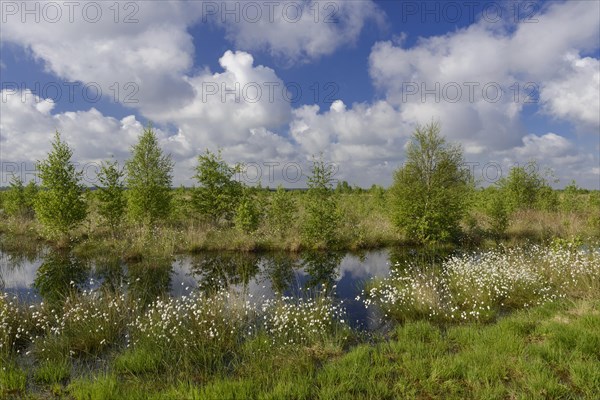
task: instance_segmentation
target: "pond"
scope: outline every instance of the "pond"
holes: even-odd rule
[[[165,259],[149,259],[138,262],[125,263],[118,259],[108,257],[91,260],[79,258],[68,251],[41,247],[24,251],[16,251],[3,247],[0,239],[0,290],[16,297],[25,302],[51,301],[74,288],[81,290],[103,288],[124,291],[148,304],[160,295],[182,296],[195,291],[208,291],[229,288],[239,290],[255,298],[272,298],[278,295],[295,296],[312,296],[326,288],[344,305],[351,325],[358,328],[373,329],[379,320],[356,299],[369,279],[387,277],[391,266],[403,264],[407,261],[430,264],[439,259],[439,254],[427,254],[420,250],[405,248],[378,250],[358,253],[321,252],[255,254],[238,252],[210,252]]]

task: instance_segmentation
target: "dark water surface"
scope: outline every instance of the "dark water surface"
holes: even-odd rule
[[[0,238],[0,290],[18,297],[21,301],[30,302],[51,301],[75,287],[79,290],[93,289],[101,287],[124,291],[149,303],[161,295],[181,296],[197,290],[208,291],[229,288],[240,290],[255,297],[272,298],[281,294],[288,296],[306,296],[327,288],[345,305],[351,325],[368,328],[375,324],[375,319],[357,298],[368,280],[388,276],[391,266],[408,262],[432,263],[432,256],[411,248],[387,249],[358,253],[322,252],[256,254],[237,252],[210,252],[164,259],[150,259],[139,262],[125,263],[118,259],[109,258],[89,260],[76,257],[69,251],[38,247],[33,251],[14,251],[3,246]]]

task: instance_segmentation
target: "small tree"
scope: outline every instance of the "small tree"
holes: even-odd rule
[[[193,200],[196,210],[201,214],[208,217],[214,223],[218,223],[220,219],[231,220],[235,214],[239,201],[243,191],[243,185],[239,182],[234,180],[234,175],[241,169],[240,165],[230,166],[222,159],[220,150],[216,155],[208,150],[204,154],[199,156],[194,178],[202,185],[194,190]]]
[[[313,157],[311,173],[307,180],[309,189],[306,194],[306,202],[305,206],[306,214],[303,222],[302,229],[303,236],[306,241],[315,247],[330,245],[335,242],[339,220],[339,211],[332,187],[334,170],[331,165],[325,164],[322,155],[318,158]]]
[[[552,209],[556,207],[558,200],[556,195],[544,177],[539,174],[536,161],[531,161],[523,166],[515,166],[510,169],[508,176],[498,181],[498,185],[506,199],[509,212],[513,212],[522,209],[531,209],[535,208]]]
[[[67,143],[61,140],[60,134],[56,132],[51,151],[46,159],[37,163],[38,175],[41,180],[41,190],[38,194],[35,203],[35,213],[49,235],[53,236],[60,235],[67,236],[71,230],[86,218],[87,208],[84,198],[85,187],[80,182],[83,172],[77,171],[71,160],[72,152]]]
[[[486,189],[487,200],[485,206],[485,212],[490,220],[490,232],[497,237],[504,235],[509,224],[509,216],[505,197],[501,191],[494,187],[491,187]]]
[[[168,216],[170,212],[172,172],[174,164],[169,155],[163,155],[155,133],[149,124],[140,136],[137,144],[133,146],[131,150],[132,156],[126,163],[127,176],[126,181],[129,191],[129,210],[132,217],[141,220],[147,225],[153,224],[160,219]]]
[[[39,192],[39,188],[35,181],[36,180],[31,179],[25,187],[24,191],[25,195],[25,201],[27,209],[27,215],[34,216],[35,212],[35,203]]]
[[[245,233],[250,233],[257,230],[260,222],[260,211],[257,203],[257,199],[252,194],[249,189],[245,189],[242,197],[236,209],[236,213],[234,219],[234,223],[237,229]]]
[[[124,172],[119,167],[117,161],[111,162],[106,161],[102,163],[98,178],[101,186],[98,190],[99,208],[98,212],[103,219],[105,223],[111,230],[114,236],[122,221],[126,211],[127,201],[124,194],[124,186],[123,182]]]
[[[407,150],[407,160],[404,166],[396,171],[391,192],[394,204],[393,221],[397,227],[403,231],[408,239],[423,243],[440,242],[454,239],[460,230],[459,223],[467,209],[467,201],[473,185],[469,171],[463,167],[462,149],[458,146],[448,145],[440,133],[440,125],[436,121],[424,126],[417,126]]]
[[[25,187],[21,178],[15,175],[14,174],[10,182],[10,188],[5,193],[3,204],[4,210],[9,216],[23,216],[27,214],[27,200],[25,191]]]
[[[281,235],[289,229],[293,222],[293,218],[297,211],[297,205],[290,192],[286,191],[280,184],[273,195],[268,212],[268,221],[271,228],[277,234]]]

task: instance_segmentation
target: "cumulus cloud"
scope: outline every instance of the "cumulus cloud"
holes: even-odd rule
[[[565,67],[561,77],[549,82],[542,87],[540,94],[546,112],[556,117],[581,123],[587,125],[599,133],[600,121],[600,60],[589,57],[582,58],[573,54],[568,54],[564,57],[569,64]]]
[[[226,51],[219,60],[220,70],[199,69],[194,64],[194,41],[188,30],[203,17],[204,2],[177,2],[139,3],[138,24],[114,24],[109,4],[101,4],[109,17],[94,25],[84,21],[31,24],[13,20],[3,24],[3,41],[22,45],[52,73],[62,79],[99,83],[107,94],[114,83],[136,82],[140,103],[129,105],[167,129],[159,131],[163,147],[175,157],[177,183],[189,184],[198,153],[221,146],[226,160],[251,162],[294,161],[305,165],[312,155],[324,152],[325,158],[340,165],[336,178],[359,184],[390,183],[393,170],[403,162],[404,147],[416,124],[440,119],[444,135],[463,144],[467,158],[474,161],[540,159],[597,185],[598,150],[556,133],[533,135],[523,126],[523,113],[539,107],[526,103],[528,81],[538,85],[540,109],[548,115],[575,123],[586,137],[599,132],[599,60],[585,55],[598,48],[600,2],[550,2],[533,24],[487,24],[485,20],[444,35],[421,38],[410,48],[406,40],[375,43],[369,57],[370,75],[379,100],[346,105],[341,98],[325,110],[314,104],[293,109],[285,97],[284,82],[271,67],[256,65],[250,51],[265,51],[292,64],[315,60],[355,41],[369,20],[382,25],[385,16],[373,2],[336,2],[338,24],[316,23],[309,9],[329,3],[302,1],[303,15],[297,22],[290,22],[279,12],[272,23],[227,20],[218,23],[239,51]],[[82,160],[101,160],[112,154],[123,159],[143,127],[133,115],[119,120],[95,110],[54,113],[54,103],[28,95],[30,100],[4,102],[0,124],[3,160],[36,160],[44,156],[55,128],[63,132]],[[497,87],[505,90],[495,99]],[[593,171],[589,174],[578,174],[578,170]]]
[[[474,140],[483,146],[485,141],[492,149],[502,146],[509,148],[516,145],[525,132],[518,122],[523,107],[536,100],[536,89],[542,89],[541,99],[556,116],[576,121],[593,119],[591,107],[585,109],[578,104],[597,99],[594,70],[597,66],[598,59],[581,59],[566,56],[576,49],[582,51],[597,48],[599,44],[597,32],[600,28],[599,3],[579,2],[554,3],[538,16],[538,23],[516,25],[513,30],[482,20],[468,27],[449,34],[420,39],[415,46],[409,48],[388,41],[376,43],[370,56],[370,73],[374,83],[390,103],[403,106],[405,118],[422,121],[424,117],[439,116],[444,122],[450,137],[462,140]]]
[[[340,100],[336,100],[326,112],[320,113],[320,108],[315,105],[302,107],[294,110],[294,117],[290,125],[290,134],[306,156],[322,153],[326,159],[338,165],[337,179],[348,180],[356,184],[369,185],[375,182],[381,182],[384,178],[387,185],[391,180],[391,173],[399,164],[403,156],[403,147],[413,128],[402,120],[401,112],[384,100],[373,104],[358,103],[349,108]]]
[[[21,12],[5,16],[2,41],[17,44],[29,50],[34,57],[42,62],[46,70],[61,79],[99,85],[103,94],[114,93],[116,84],[121,92],[119,100],[124,101],[127,94],[139,102],[124,104],[137,107],[150,113],[157,108],[168,106],[176,107],[192,96],[192,90],[182,77],[193,65],[194,46],[191,35],[186,31],[188,26],[202,14],[198,4],[162,1],[150,4],[145,2],[130,3],[136,8],[131,8],[121,3],[115,8],[116,3],[92,2],[93,7],[88,7],[88,3],[77,3],[70,16],[68,7],[56,3],[62,15],[56,22],[52,13],[50,18],[42,18],[37,22],[31,16],[23,22]],[[42,2],[36,2],[27,7],[46,7]],[[124,22],[130,15],[131,23]],[[26,7],[24,2],[18,7]],[[121,11],[117,15],[115,9]]]
[[[252,3],[259,6],[258,11],[254,9],[243,12],[246,7],[243,2],[231,4],[231,11],[236,6],[240,9],[239,14],[246,17],[235,22],[233,18],[219,18],[227,33],[227,37],[233,41],[239,49],[251,51],[264,50],[290,63],[307,62],[332,53],[342,46],[352,44],[356,41],[364,26],[370,20],[382,27],[385,22],[385,15],[373,1],[330,1],[324,2],[309,0],[301,1],[286,1],[274,3]]]
[[[558,186],[562,186],[575,178],[579,183],[598,189],[598,180],[595,176],[593,166],[599,163],[598,155],[588,152],[563,136],[550,132],[542,135],[528,134],[524,136],[520,145],[506,151],[498,151],[493,154],[500,162],[504,168],[504,172],[507,172],[509,167],[516,165],[523,165],[532,160],[536,161],[540,167],[551,169],[560,182]]]
[[[2,91],[2,119],[0,123],[0,133],[2,149],[2,170],[4,174],[16,168],[20,173],[22,162],[32,163],[45,158],[50,150],[54,132],[58,131],[74,150],[74,162],[84,165],[91,164],[86,171],[86,179],[88,184],[94,183],[97,170],[96,166],[102,161],[113,157],[122,163],[128,156],[130,147],[135,143],[144,126],[133,116],[128,116],[120,120],[104,115],[94,108],[85,111],[52,113],[54,102],[42,99],[28,91],[24,93],[17,93]],[[157,134],[164,140],[166,135],[158,129]],[[7,176],[2,176],[2,184],[6,184]],[[32,164],[25,169],[33,170]]]
[[[218,148],[222,148],[224,157],[233,162],[244,162],[261,163],[295,159],[295,149],[286,136],[275,133],[283,131],[291,117],[291,105],[287,99],[287,94],[284,83],[272,69],[259,65],[255,66],[253,58],[249,53],[228,51],[218,60],[223,70],[218,72],[205,71],[186,80],[194,90],[194,97],[184,106],[177,109],[168,109],[161,113],[154,113],[154,121],[172,124],[178,126],[178,132],[168,139],[167,148],[182,161],[182,176],[189,177],[197,156],[207,149],[214,151]]]

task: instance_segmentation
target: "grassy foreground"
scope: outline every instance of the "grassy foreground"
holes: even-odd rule
[[[394,398],[487,399],[523,398],[532,399],[594,399],[600,391],[600,302],[596,300],[581,300],[574,302],[565,301],[518,312],[491,325],[470,324],[443,329],[429,322],[412,322],[396,328],[387,341],[356,346],[344,355],[337,347],[302,347],[264,354],[252,364],[234,366],[231,374],[223,378],[214,378],[199,384],[191,378],[170,382],[153,373],[135,373],[123,367],[96,374],[42,387],[49,391],[46,395],[24,394],[27,373],[10,364],[4,364],[0,373],[0,385],[4,398],[30,398],[119,399],[283,399],[390,399]],[[56,365],[35,373],[38,378],[52,380],[60,377],[61,367]]]
[[[162,296],[149,303],[128,292],[103,289],[81,291],[74,285],[70,293],[45,298],[45,304],[25,305],[6,295],[0,295],[0,397],[10,399],[237,399],[391,399],[395,398],[558,399],[594,399],[600,389],[600,251],[594,248],[587,250],[568,242],[556,241],[552,247],[499,248],[492,251],[460,255],[446,260],[440,268],[413,269],[410,264],[397,266],[391,277],[371,283],[365,291],[365,305],[383,314],[388,328],[370,333],[351,330],[343,306],[324,290],[305,298],[286,297],[256,298],[227,288],[213,293],[195,293],[177,298]]]

